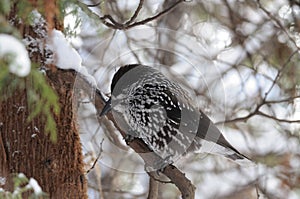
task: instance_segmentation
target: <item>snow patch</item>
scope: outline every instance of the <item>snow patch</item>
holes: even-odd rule
[[[93,86],[93,87],[97,87],[97,85],[96,81],[94,77],[88,73],[87,68],[88,67],[82,66],[76,71],[80,73],[84,76],[85,80],[86,80],[90,83],[89,84]]]
[[[1,186],[5,185],[6,181],[6,178],[5,177],[1,177],[0,175],[0,186]]]
[[[48,62],[55,64],[58,68],[67,70],[68,69],[72,69],[82,74],[88,82],[92,85],[96,87],[96,81],[93,76],[90,75],[87,70],[86,67],[82,66],[82,59],[80,55],[78,53],[69,43],[62,32],[58,30],[54,29],[49,36],[49,38],[47,42],[47,46],[54,54],[54,60],[49,60]]]
[[[23,173],[19,173],[18,176],[18,178],[26,178],[25,174]]]
[[[41,24],[41,22],[44,23],[46,22],[44,18],[43,17],[40,12],[35,9],[30,13],[30,14],[29,18],[31,19],[30,24],[32,26],[36,26],[37,24]]]
[[[58,68],[63,69],[73,69],[77,71],[81,66],[82,60],[80,56],[74,48],[69,44],[64,35],[61,31],[55,29],[49,34],[49,39],[47,43],[48,48],[53,51],[54,55],[53,65],[54,63]]]
[[[29,58],[28,53],[23,43],[19,40],[13,36],[5,34],[0,34],[0,58],[8,59],[9,63],[9,68],[10,72],[16,74],[17,76],[24,77],[28,75],[30,71],[31,67],[31,63]]]
[[[28,188],[32,188],[35,194],[38,195],[42,194],[43,193],[41,188],[36,180],[32,178],[31,177],[27,186]]]

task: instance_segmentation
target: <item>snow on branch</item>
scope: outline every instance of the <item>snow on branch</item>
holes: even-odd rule
[[[19,40],[13,36],[5,34],[0,34],[0,59],[3,59],[8,62],[9,70],[12,73],[16,74],[17,76],[24,77],[28,75],[30,71],[31,67],[31,64],[28,53],[26,49],[24,44]]]

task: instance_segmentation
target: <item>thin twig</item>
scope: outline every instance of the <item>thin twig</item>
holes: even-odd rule
[[[103,152],[102,145],[104,141],[104,139],[102,139],[102,141],[100,143],[100,150],[91,168],[87,170],[86,174],[87,174],[94,168],[102,153]]]
[[[263,97],[263,102],[265,102],[268,95],[271,91],[280,77],[285,68],[286,68],[291,61],[292,57],[296,54],[298,54],[298,50],[297,50],[293,52],[288,58],[282,67],[278,72],[275,78],[272,83],[272,84],[268,90],[265,94],[264,99]]]
[[[111,15],[104,15],[100,17],[89,9],[87,5],[79,1],[78,2],[78,6],[93,19],[100,19],[101,22],[108,27],[113,29],[126,30],[132,28],[136,26],[143,25],[160,17],[161,17],[169,12],[182,2],[184,2],[184,0],[179,0],[166,9],[162,11],[151,17],[135,22],[134,21],[137,17],[142,7],[144,0],[140,0],[140,2],[132,17],[126,22],[124,23],[120,23],[115,20]]]
[[[261,0],[257,0],[258,7],[272,20],[274,24],[278,26],[287,36],[297,49],[300,50],[296,42],[291,36],[286,29],[279,20],[279,19],[272,15],[273,14],[268,11],[268,10],[263,7],[260,1]]]
[[[166,14],[176,7],[179,4],[185,0],[179,0],[166,9],[151,17],[141,20],[142,21],[133,22],[136,18],[142,7],[143,1],[141,0],[138,7],[132,17],[125,23],[120,23],[114,20],[114,18],[110,15],[105,15],[99,18],[102,22],[105,25],[111,28],[115,29],[126,30],[136,26],[143,25],[160,17]]]
[[[279,100],[268,100],[264,102],[267,104],[272,104],[281,103],[290,102],[298,98],[300,98],[300,96],[298,95],[296,96],[294,96],[287,98]]]
[[[260,111],[258,111],[257,114],[258,115],[264,116],[265,117],[275,120],[279,122],[288,123],[300,123],[300,120],[293,120],[281,119],[274,116],[269,115]]]
[[[140,0],[139,4],[137,8],[132,16],[125,24],[128,25],[132,23],[137,17],[139,13],[142,8],[144,1],[145,0]]]
[[[269,94],[274,87],[277,82],[280,78],[281,74],[291,61],[291,60],[294,56],[294,55],[298,54],[298,49],[291,54],[282,67],[278,72],[272,83],[272,84],[269,88],[265,93],[264,97],[261,101],[252,112],[245,116],[232,119],[218,122],[215,124],[226,123],[230,123],[234,122],[243,121],[247,120],[253,116],[258,115],[273,119],[279,122],[294,123],[296,123],[300,121],[298,120],[290,120],[280,119],[273,116],[271,116],[260,111],[260,109],[263,105],[268,104],[267,98]]]
[[[177,1],[169,7],[161,12],[153,16],[148,18],[134,23],[127,26],[125,29],[128,29],[136,26],[145,24],[158,18],[166,14],[176,7],[179,4],[183,2],[183,0],[179,0]]]

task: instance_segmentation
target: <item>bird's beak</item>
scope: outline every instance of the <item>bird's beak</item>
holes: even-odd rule
[[[110,110],[111,112],[112,107],[111,106],[111,97],[106,103],[103,108],[100,114],[100,117],[106,115]]]

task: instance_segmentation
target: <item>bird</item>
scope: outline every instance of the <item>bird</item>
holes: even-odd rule
[[[162,161],[153,163],[152,167],[156,169],[161,169],[167,165],[173,163],[188,153],[200,151],[206,142],[218,149],[217,153],[231,160],[236,161],[242,160],[251,161],[249,158],[241,153],[228,142],[220,131],[207,115],[198,108],[189,93],[178,83],[169,79],[156,68],[140,64],[128,64],[119,68],[112,78],[111,87],[111,96],[106,102],[99,116],[104,116],[110,111],[112,112],[114,119],[119,127],[126,133],[126,140],[132,141],[135,138],[140,138],[149,148],[153,152],[160,157]]]

